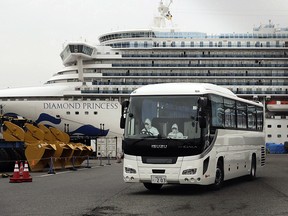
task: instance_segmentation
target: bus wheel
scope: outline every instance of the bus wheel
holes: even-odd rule
[[[218,190],[216,189],[220,189],[223,185],[224,179],[223,162],[220,160],[218,160],[217,165],[215,177],[215,181],[213,185],[212,184],[212,188]]]
[[[162,186],[162,184],[157,184],[147,183],[143,183],[145,187],[149,190],[160,190]]]
[[[251,163],[251,167],[250,171],[249,180],[254,180],[256,177],[256,158],[254,154],[252,157]]]

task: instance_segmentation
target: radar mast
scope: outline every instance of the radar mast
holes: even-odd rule
[[[170,0],[169,3],[165,4],[164,5],[163,0],[161,0],[159,4],[158,9],[159,15],[154,17],[154,27],[161,28],[165,28],[166,26],[166,22],[167,20],[171,22],[172,20],[172,15],[169,8],[173,0]]]

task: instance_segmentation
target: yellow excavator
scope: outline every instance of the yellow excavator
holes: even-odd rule
[[[51,166],[51,163],[53,163],[53,169],[60,169],[74,167],[79,167],[83,162],[89,156],[93,153],[91,146],[87,146],[83,144],[79,143],[70,143],[70,138],[68,134],[58,129],[53,127],[49,128],[41,124],[37,125],[30,123],[26,122],[22,127],[9,121],[4,121],[3,124],[4,125],[2,135],[3,133],[3,139],[8,142],[16,142],[18,141],[25,142],[25,156],[27,160],[30,167],[31,171],[42,171],[47,167]]]

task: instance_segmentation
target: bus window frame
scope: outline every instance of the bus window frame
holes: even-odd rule
[[[210,113],[211,117],[210,124],[212,128],[217,129],[229,129],[233,130],[254,131],[260,131],[262,132],[264,128],[264,116],[263,118],[264,109],[263,107],[255,105],[255,104],[245,102],[220,95],[214,94],[209,94],[208,97],[209,100],[211,105],[211,109]],[[245,123],[246,121],[246,127],[239,127],[238,118],[237,120],[238,110],[238,104],[242,104],[241,105],[246,107],[246,118]],[[234,116],[234,126],[229,125],[225,123],[225,109],[229,109],[227,108],[232,108],[232,112],[229,113],[235,113]],[[217,113],[215,112],[216,108],[217,110],[222,109],[223,109],[222,120],[222,126],[220,120],[220,124],[215,124],[215,119],[218,118]],[[248,114],[252,114],[253,118],[252,122],[254,122],[253,126],[248,127],[250,126],[248,124],[249,118]],[[235,101],[233,103],[233,107],[230,107],[229,103],[225,104],[225,100],[228,102]],[[252,112],[248,112],[248,107],[252,110],[254,111]],[[260,116],[260,121],[259,119]]]

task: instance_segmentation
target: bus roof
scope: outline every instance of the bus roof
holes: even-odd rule
[[[244,102],[248,102],[248,103],[260,106],[264,106],[261,103],[248,100],[241,98],[238,97],[238,96],[228,89],[223,87],[212,84],[206,83],[163,83],[159,84],[152,84],[143,86],[135,90],[131,93],[131,96],[139,96],[156,95],[154,96],[161,95],[195,95],[210,94],[214,94],[233,99]]]
[[[163,83],[159,84],[156,84],[146,85],[139,88],[132,92],[131,95],[184,95],[191,95],[195,94],[199,95],[200,94],[215,93],[231,97],[237,97],[233,92],[226,88],[212,84],[206,83]]]

